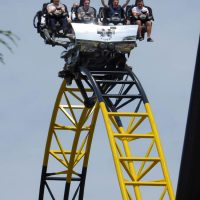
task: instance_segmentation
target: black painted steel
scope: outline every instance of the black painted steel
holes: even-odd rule
[[[45,182],[45,185],[52,199],[52,200],[56,200],[47,182]]]
[[[142,86],[139,80],[136,75],[132,72],[130,68],[127,68],[127,72],[128,71],[130,76],[135,80],[136,84],[137,87],[142,97],[142,99],[144,103],[145,105],[145,103],[149,103],[148,99]]]
[[[64,200],[68,200],[69,198],[70,187],[71,183],[66,182],[65,187],[64,196]]]
[[[59,181],[66,181],[66,177],[46,177],[46,180]],[[81,181],[81,178],[72,178],[71,181]]]
[[[106,70],[105,69],[101,71],[99,70],[95,71],[94,68],[90,70],[84,67],[80,67],[80,73],[84,74],[87,78],[86,78],[90,83],[90,85],[89,85],[94,92],[98,100],[98,102],[104,102],[107,107],[108,111],[115,112],[116,112],[123,107],[127,105],[136,99],[140,99],[139,103],[135,109],[137,111],[140,107],[142,100],[144,103],[148,103],[148,100],[144,91],[139,81],[135,75],[131,70],[129,66],[123,69]],[[128,93],[135,84],[139,92],[139,94],[128,94]],[[118,86],[121,85],[121,90],[117,93],[110,94],[109,91],[110,92],[116,87],[114,86]],[[116,121],[119,127],[122,127],[123,125],[119,117],[115,116]],[[115,99],[115,103],[113,103],[111,99]],[[125,102],[121,103],[123,100],[127,99]],[[125,85],[127,85],[126,89],[125,90]],[[131,80],[127,80],[130,79],[131,77]]]
[[[44,196],[44,191],[46,182],[45,178],[46,180],[46,175],[47,167],[45,166],[44,165],[42,169],[41,180],[39,194],[39,200],[43,200]]]
[[[199,174],[200,166],[199,158],[200,154],[200,38],[199,43],[194,74],[193,81],[191,96],[188,115],[184,143],[180,170],[177,190],[176,197],[177,200],[196,200],[200,198],[199,182],[200,178],[200,172]]]
[[[83,200],[84,194],[85,183],[87,171],[87,168],[85,167],[83,167],[82,172],[82,181],[80,183],[80,189],[79,196],[79,200]]]
[[[84,73],[90,81],[90,83],[97,97],[99,102],[103,102],[106,97],[111,98],[116,98],[120,99],[127,98],[134,98],[132,99],[141,98],[145,102],[143,103],[148,103],[148,100],[145,93],[143,88],[139,81],[133,72],[128,68],[125,69],[120,71],[119,70],[107,71],[90,71],[87,69],[81,66],[80,71]],[[98,85],[100,84],[104,84],[108,86],[112,87],[118,84],[129,84],[130,86],[129,90],[135,83],[140,93],[139,95],[131,95],[125,94],[129,91],[126,91],[122,94],[107,94],[107,92],[106,91],[102,91],[100,86]],[[95,74],[99,79],[98,75],[115,75],[115,77],[120,77],[120,75],[128,75],[132,78],[131,82],[129,79],[128,81],[124,80],[102,80],[98,79],[97,81],[95,78]]]
[[[131,70],[129,67],[124,68],[126,69],[121,70],[117,70],[109,71],[110,70],[94,71],[96,70],[91,71],[83,67],[79,69],[81,70],[80,71],[85,73],[85,74],[90,81],[91,84],[94,91],[97,96],[99,102],[101,102],[105,101],[105,97],[110,98],[122,99],[125,98],[134,98],[132,99],[140,98],[142,99],[144,103],[148,103],[148,100],[143,88],[141,84],[136,76]],[[103,84],[107,86],[107,89],[109,89],[109,87],[113,87],[112,88],[118,84],[125,85],[125,84],[128,85],[129,83],[129,87],[125,90],[123,94],[108,94],[108,91],[104,90],[103,92],[101,87],[100,84]],[[135,84],[140,94],[136,95],[128,95],[128,90]],[[119,79],[117,80],[109,80],[99,79],[102,77],[98,75],[104,75],[106,78],[106,75],[111,76],[115,75],[115,78],[119,76]],[[132,78],[131,82],[130,80],[120,80],[121,76],[125,76],[124,75],[130,76]]]
[[[76,190],[72,198],[72,200],[75,200],[79,192],[80,188],[80,183]]]
[[[102,97],[101,92],[94,78],[91,73],[87,68],[81,67],[80,68],[80,72],[84,73],[87,77],[91,84],[93,88],[92,88],[94,91],[97,97],[99,102],[103,102],[103,98]]]

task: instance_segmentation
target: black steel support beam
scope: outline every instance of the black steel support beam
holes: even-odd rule
[[[182,157],[177,190],[176,196],[176,200],[196,200],[200,198],[200,191],[199,187],[200,181],[200,161],[199,163],[200,157],[200,40],[197,55],[196,63],[193,80],[193,84],[192,89],[190,102],[188,116],[184,143]]]

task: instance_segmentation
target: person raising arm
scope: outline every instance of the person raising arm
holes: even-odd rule
[[[112,3],[110,3],[106,4],[104,0],[101,0],[103,6],[109,8],[110,6],[114,6],[115,7],[119,6],[119,0],[112,0]],[[121,6],[123,9],[127,6],[130,1],[131,0],[126,0],[126,2]]]

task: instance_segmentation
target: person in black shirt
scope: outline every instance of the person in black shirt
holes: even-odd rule
[[[112,0],[112,3],[110,3],[110,0],[108,4],[106,4],[104,0],[101,0],[103,6],[108,9],[108,16],[106,17],[110,18],[114,15],[117,14],[122,18],[124,18],[124,9],[128,4],[130,0],[126,0],[126,1],[121,7],[119,4],[119,0]]]

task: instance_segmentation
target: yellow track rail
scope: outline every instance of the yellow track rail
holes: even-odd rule
[[[138,200],[149,199],[148,188],[149,187],[154,195],[156,199],[162,200],[167,199],[173,200],[175,199],[169,175],[161,145],[158,133],[151,109],[149,104],[147,102],[144,106],[147,111],[139,113],[131,112],[108,112],[104,103],[100,103],[100,107],[102,111],[105,123],[112,152],[116,170],[119,183],[123,200],[131,200],[135,199]],[[125,117],[129,122],[127,127],[119,127],[115,119],[116,115],[117,116],[122,118]],[[139,133],[136,131],[146,123],[147,121],[149,125],[149,131],[147,128],[147,124],[145,124],[145,131]],[[139,147],[139,153],[136,149],[135,152],[132,147],[134,147],[134,141]],[[159,176],[156,178],[158,172]],[[140,153],[143,152],[143,155]]]

